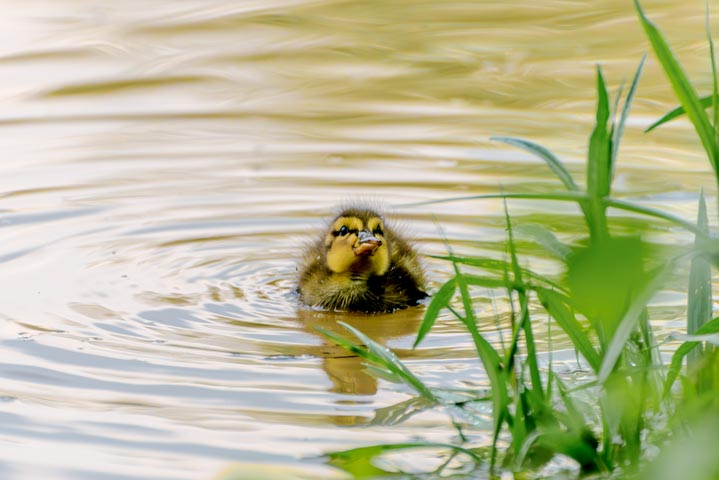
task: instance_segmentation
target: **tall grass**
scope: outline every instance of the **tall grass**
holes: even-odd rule
[[[491,198],[567,201],[578,203],[587,229],[587,240],[577,245],[562,245],[548,230],[535,232],[536,239],[564,263],[563,279],[549,279],[526,268],[519,260],[511,217],[506,213],[507,238],[505,259],[465,257],[452,254],[439,257],[452,264],[453,276],[434,294],[418,332],[415,347],[427,338],[442,311],[449,312],[466,327],[491,386],[492,419],[492,444],[479,447],[423,443],[374,446],[331,454],[330,462],[361,478],[386,474],[371,461],[391,450],[430,448],[446,451],[449,459],[461,457],[491,476],[537,469],[561,454],[575,461],[580,475],[594,474],[600,477],[660,478],[665,461],[651,458],[652,447],[689,452],[700,441],[719,441],[718,431],[701,427],[700,418],[719,423],[719,318],[712,319],[711,269],[719,257],[719,248],[709,229],[704,193],[700,193],[696,224],[651,208],[612,198],[612,184],[621,138],[644,64],[642,58],[625,97],[620,90],[612,102],[600,67],[596,73],[597,98],[596,119],[587,147],[586,178],[582,189],[559,158],[542,146],[524,139],[496,136],[494,140],[528,151],[543,160],[559,179],[564,191],[541,194],[502,194],[471,197],[477,200]],[[404,418],[423,409],[439,405],[448,409],[463,440],[462,425],[483,425],[477,409],[487,398],[475,392],[445,391],[428,386],[389,351],[352,327],[344,326],[359,340],[359,344],[325,331],[326,336],[366,359],[377,376],[409,385],[418,397],[400,406],[395,418]],[[651,130],[686,113],[693,125],[719,185],[719,100],[713,46],[707,20],[713,78],[712,96],[699,97],[659,29],[648,19],[636,0],[636,13],[681,105],[652,125]],[[687,327],[669,365],[663,364],[649,319],[648,305],[675,269],[688,263],[690,271],[687,293]],[[592,379],[572,388],[549,366],[540,365],[532,312],[539,306],[570,339],[583,365],[592,372]],[[611,208],[669,221],[695,235],[694,245],[679,248],[673,257],[656,258],[639,235],[618,234],[607,211]],[[479,287],[503,292],[512,308],[506,329],[512,333],[508,342],[493,346],[476,315],[472,289]],[[702,469],[684,471],[686,479],[718,478],[719,461],[694,462]],[[711,106],[712,116],[704,111]]]

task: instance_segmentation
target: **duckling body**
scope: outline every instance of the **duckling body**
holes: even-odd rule
[[[394,231],[387,227],[382,216],[374,210],[360,207],[344,209],[333,221],[324,236],[310,246],[300,269],[298,292],[302,301],[307,304],[333,310],[343,310],[365,312],[388,312],[414,305],[427,295],[424,291],[424,277],[418,257],[411,245]]]

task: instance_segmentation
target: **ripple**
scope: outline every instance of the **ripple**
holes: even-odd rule
[[[56,97],[75,95],[104,95],[116,93],[123,91],[130,90],[165,88],[169,86],[191,84],[218,80],[218,78],[195,76],[163,76],[155,78],[139,78],[123,80],[99,81],[94,81],[90,83],[79,84],[63,86],[47,92],[45,96],[52,97]]]
[[[521,136],[547,146],[566,162],[575,179],[582,175],[586,139],[593,125],[594,63],[603,57],[610,85],[635,67],[643,40],[638,30],[624,28],[636,16],[627,2],[544,2],[518,8],[518,2],[405,2],[379,7],[373,3],[315,0],[152,2],[128,1],[94,5],[84,2],[18,2],[3,9],[0,78],[3,93],[0,228],[0,290],[4,294],[0,319],[0,420],[3,424],[0,478],[209,479],[235,461],[237,472],[251,464],[321,471],[322,454],[340,448],[413,440],[454,441],[456,432],[440,412],[401,415],[414,398],[411,389],[369,376],[362,361],[324,337],[319,329],[350,336],[338,322],[348,323],[390,348],[421,378],[434,387],[482,390],[489,384],[464,326],[444,311],[420,347],[412,348],[425,306],[372,316],[314,310],[300,305],[295,291],[298,259],[307,240],[315,238],[338,203],[369,198],[393,209],[426,254],[446,254],[445,239],[456,253],[504,259],[506,231],[502,202],[470,200],[432,204],[428,201],[508,191],[555,191],[560,185],[548,167],[535,158],[488,141],[491,135]],[[658,74],[644,78],[618,161],[615,194],[692,220],[699,190],[713,191],[711,171],[685,124],[668,125],[662,135],[646,137],[639,131],[675,103]],[[509,201],[509,209],[516,226],[541,223],[571,247],[587,236],[576,206]],[[476,314],[489,342],[500,345],[510,308],[497,292],[478,289]],[[701,14],[675,1],[656,10],[671,19],[677,43],[696,46]],[[662,336],[679,327],[686,298],[678,291],[662,292],[650,310]],[[523,262],[549,275],[561,275],[561,267],[517,227]],[[681,244],[693,240],[670,226],[645,225],[633,219],[627,225]],[[433,291],[453,275],[450,264],[427,258],[427,271]],[[694,71],[705,62],[703,47],[682,50],[682,62]],[[576,369],[568,352],[557,353],[570,373]],[[552,344],[564,348],[569,344],[559,337]]]

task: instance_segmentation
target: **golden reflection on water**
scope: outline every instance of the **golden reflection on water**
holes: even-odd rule
[[[317,326],[345,335],[335,322],[346,321],[392,349],[430,386],[478,389],[488,384],[462,325],[444,312],[418,350],[411,349],[424,308],[371,317],[299,309],[293,290],[300,247],[340,202],[362,198],[380,202],[400,220],[425,254],[445,254],[445,236],[456,252],[501,259],[506,232],[501,201],[469,201],[417,207],[418,202],[502,191],[556,191],[559,183],[539,160],[488,139],[494,135],[522,136],[546,146],[566,161],[571,172],[580,180],[595,100],[595,64],[601,64],[612,89],[630,76],[648,46],[628,0],[529,2],[525,0],[468,2],[282,0],[155,2],[35,1],[5,4],[0,22],[0,148],[0,298],[0,421],[0,478],[208,479],[232,462],[318,469],[327,450],[410,440],[453,441],[455,431],[441,412],[421,412],[391,427],[376,417],[412,398],[412,391],[368,375],[362,364],[317,333]],[[614,193],[692,220],[699,189],[714,193],[710,169],[687,123],[679,121],[647,136],[641,130],[676,103],[653,57],[649,57],[620,150]],[[661,24],[701,94],[711,90],[702,5],[685,2],[645,2],[646,11]],[[563,241],[571,244],[587,234],[573,204],[509,202],[516,227],[541,222]],[[491,292],[479,291],[477,316],[494,344],[502,342],[494,327],[509,308]],[[652,313],[671,330],[685,315],[681,290],[661,294]],[[523,259],[529,267],[557,275],[558,267],[540,246],[520,237]],[[432,290],[448,279],[452,270],[442,261],[426,260]],[[637,223],[648,232],[676,242],[690,241],[683,231]],[[487,431],[468,432],[481,443]]]
[[[352,338],[351,334],[337,322],[343,322],[361,331],[375,341],[383,345],[389,344],[391,340],[404,337],[411,337],[416,333],[422,318],[424,309],[419,307],[413,307],[390,314],[360,315],[342,312],[325,312],[309,309],[298,309],[298,319],[309,333],[317,335],[319,328],[346,338]],[[333,385],[330,391],[343,394],[374,395],[377,391],[377,379],[365,370],[365,361],[332,342],[322,335],[323,344],[314,350],[316,355],[322,358],[322,366]],[[344,418],[347,424],[354,424],[355,419]]]

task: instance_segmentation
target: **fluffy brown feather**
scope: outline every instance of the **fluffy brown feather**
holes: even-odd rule
[[[376,210],[364,207],[350,207],[343,210],[333,219],[324,235],[308,247],[300,269],[298,290],[302,301],[308,305],[327,309],[366,312],[388,312],[414,305],[427,295],[424,291],[424,275],[417,254],[408,241],[397,234]]]

